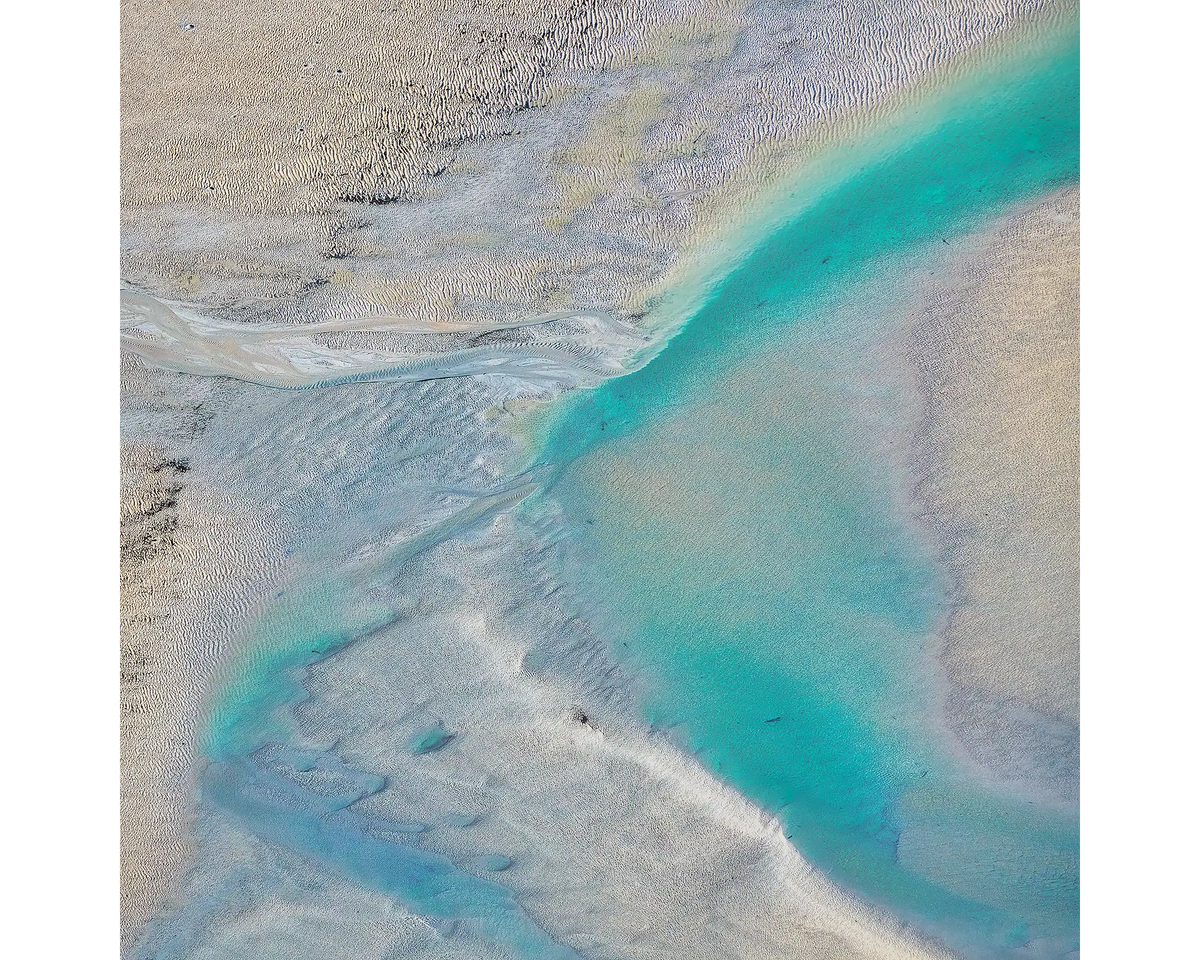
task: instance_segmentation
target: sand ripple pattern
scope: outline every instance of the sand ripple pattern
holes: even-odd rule
[[[200,0],[185,12],[160,0],[123,4],[122,341],[124,352],[122,569],[123,905],[126,954],[137,957],[503,957],[486,943],[458,940],[397,900],[199,800],[199,732],[211,693],[234,677],[249,627],[290,584],[323,577],[329,560],[424,544],[371,590],[396,606],[396,620],[305,670],[308,698],[286,713],[290,740],[260,761],[291,782],[281,802],[310,802],[322,792],[360,808],[367,826],[473,874],[498,875],[540,929],[584,955],[755,957],[920,957],[929,950],[816,878],[773,823],[635,720],[635,682],[618,668],[552,570],[562,533],[553,515],[496,513],[441,540],[429,531],[510,486],[516,456],[505,405],[619,374],[652,333],[640,326],[700,225],[722,226],[779,172],[990,41],[1074,4],[1023,0],[889,0],[793,4],[784,0],[552,0],[532,6],[497,0],[393,4],[348,0]],[[441,750],[415,754],[404,745],[439,723],[453,736]]]
[[[471,329],[468,337],[451,338],[452,330],[439,329],[431,336],[427,325],[391,318],[319,323],[298,327],[272,327],[225,324],[180,312],[144,294],[126,290],[122,292],[122,339],[124,347],[152,364],[170,370],[204,376],[227,376],[264,385],[285,388],[324,387],[369,380],[419,381],[470,376],[504,376],[532,386],[572,387],[619,373],[623,368],[611,355],[622,342],[631,347],[638,339],[598,313],[567,314]],[[508,340],[481,346],[455,346],[454,339],[476,344],[488,334],[550,324],[570,329],[568,334],[525,344]],[[372,340],[356,346],[336,342],[354,334],[367,334]],[[433,340],[444,349],[430,349],[419,340]],[[396,344],[389,350],[369,345],[382,341]]]
[[[795,4],[778,0],[557,0],[531,5],[492,0],[381,4],[358,0],[247,0],[232,15],[216,0],[191,5],[186,17],[158,0],[132,0],[123,7],[122,272],[125,282],[157,297],[200,304],[230,319],[291,323],[386,315],[412,317],[435,323],[509,321],[598,303],[636,320],[651,287],[672,267],[686,236],[795,155],[834,141],[840,125],[888,108],[898,95],[1001,35],[1025,29],[1034,16],[1060,15],[1074,5],[1050,0],[881,0]]]
[[[260,593],[253,624],[289,593],[337,575],[330,616],[342,624],[360,601],[381,602],[391,610],[386,624],[365,631],[303,671],[304,698],[283,713],[284,730],[245,761],[211,764],[199,776],[206,792],[194,811],[191,872],[129,953],[136,958],[242,958],[274,943],[272,956],[295,958],[508,957],[518,955],[503,938],[479,937],[471,922],[443,923],[352,877],[354,843],[394,845],[393,860],[445,866],[504,888],[562,955],[660,957],[698,948],[711,957],[928,957],[938,955],[826,884],[797,854],[774,822],[639,720],[636,680],[618,665],[559,576],[562,528],[548,504],[517,517],[512,506],[533,491],[528,479],[511,476],[515,447],[497,407],[504,385],[478,377],[408,383],[355,383],[333,390],[281,391],[244,383],[193,450],[190,472],[253,494],[287,539],[269,550],[289,567],[278,592]],[[237,681],[238,650],[229,648],[207,672],[219,690]],[[450,735],[436,750],[411,749],[433,728]],[[261,537],[252,525],[233,536]]]

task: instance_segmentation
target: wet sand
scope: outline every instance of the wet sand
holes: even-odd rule
[[[122,944],[126,953],[149,918],[169,903],[195,853],[192,823],[195,811],[196,735],[204,700],[231,642],[281,562],[280,530],[251,509],[214,474],[201,451],[205,431],[234,398],[216,382],[144,368],[135,357],[122,357],[121,540],[121,798]]]
[[[484,487],[505,469],[497,450],[463,451],[477,418],[610,370],[636,348],[647,288],[667,275],[710,200],[769,173],[764,156],[783,157],[835,120],[877,107],[928,71],[1028,19],[1039,3],[1004,13],[985,3],[883,3],[848,16],[835,4],[797,10],[724,2],[608,8],[578,1],[520,11],[507,4],[406,12],[363,4],[204,4],[182,19],[169,6],[139,0],[123,9],[122,277],[127,287],[186,304],[204,320],[235,327],[331,322],[335,329],[315,331],[305,357],[390,350],[396,337],[355,325],[380,316],[404,329],[403,347],[421,360],[470,346],[544,357],[551,347],[565,352],[539,384],[485,377],[469,408],[437,383],[368,395],[407,410],[366,430],[333,400],[283,399],[226,378],[232,351],[255,338],[238,329],[193,377],[150,370],[130,354],[123,360],[122,549],[123,945],[130,952],[152,915],[184,917],[214,891],[226,891],[224,919],[287,916],[302,930],[309,919],[383,900],[293,864],[293,858],[208,819],[196,827],[197,731],[209,691],[258,604],[276,586],[297,530],[333,522],[321,503],[368,497],[375,455],[396,456],[397,437],[444,450],[413,475],[412,490],[465,480]],[[728,954],[739,951],[738,930],[773,929],[763,955],[920,955],[925,951],[887,921],[869,917],[813,881],[771,825],[739,806],[754,828],[736,884],[696,894],[700,866],[737,845],[707,800],[694,815],[696,874],[665,876],[652,897],[637,889],[645,860],[611,863],[631,836],[676,851],[672,816],[655,819],[620,784],[647,760],[643,753],[564,769],[563,777],[595,776],[610,786],[609,819],[572,827],[563,846],[587,850],[583,876],[613,884],[612,910],[580,915],[548,894],[563,877],[553,871],[522,882],[537,920],[584,943],[620,920],[648,956],[672,945],[651,935],[685,905],[695,942],[720,899]],[[529,818],[528,782],[495,785],[503,809],[495,837],[535,837],[556,822]],[[243,897],[228,871],[241,859],[270,876],[300,877],[335,898],[334,905],[265,882],[261,898]],[[347,661],[345,683],[323,689],[332,703],[372,676],[366,647]],[[391,939],[370,928],[383,957],[422,923],[391,904]],[[779,869],[788,877],[789,901],[743,914],[746,891],[778,891]],[[604,318],[523,330],[495,326],[563,312]],[[479,782],[493,762],[485,749],[462,756],[459,777]],[[950,674],[964,691],[984,673],[967,651]],[[243,956],[267,921],[244,922],[227,955]],[[1031,702],[1056,699],[1036,676],[1010,682]],[[355,939],[342,931],[335,939],[294,945],[333,957]],[[663,810],[686,808],[688,791],[675,779],[662,788]],[[276,329],[266,332],[272,363],[297,356]],[[285,369],[297,386],[320,381],[311,370]],[[413,951],[451,952],[412,933]],[[478,571],[481,585],[520,566]],[[523,703],[524,691],[501,684],[507,702]],[[515,609],[531,602],[520,590],[505,602]],[[558,722],[538,707],[538,730]],[[1003,695],[989,688],[970,703]]]
[[[1008,219],[989,232],[965,239],[944,280],[936,284],[914,322],[911,349],[927,411],[918,446],[919,505],[944,550],[944,561],[957,585],[955,605],[944,630],[941,658],[949,683],[945,709],[951,727],[971,756],[1011,784],[1073,806],[1078,798],[1079,654],[1078,585],[1078,480],[1079,192],[1074,187]]]

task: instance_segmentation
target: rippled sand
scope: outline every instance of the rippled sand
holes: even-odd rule
[[[949,721],[972,755],[1002,777],[1034,792],[1049,790],[1065,803],[1078,803],[1079,697],[1079,486],[1079,195],[1076,187],[1016,215],[985,234],[969,238],[915,322],[912,349],[928,411],[919,445],[920,499],[946,551],[946,562],[959,587],[955,608],[945,629],[943,659],[952,688],[946,700]]]
[[[915,0],[797,6],[779,3],[555,0],[535,5],[503,3],[377,4],[356,0],[193,4],[182,17],[172,6],[136,0],[123,6],[122,276],[157,297],[203,304],[236,319],[319,320],[386,314],[437,322],[524,317],[597,306],[629,316],[643,310],[638,291],[669,268],[707,199],[766,178],[796,150],[829,143],[849,117],[884,106],[896,95],[991,40],[1068,9],[1055,3]]]
[[[198,801],[200,729],[213,691],[232,670],[248,630],[285,585],[320,574],[312,541],[335,529],[346,550],[371,547],[380,530],[396,538],[496,487],[520,455],[508,411],[612,372],[646,342],[646,303],[721,204],[756,191],[796,157],[998,35],[1021,31],[1054,4],[930,3],[822,4],[656,3],[444,4],[423,8],[356,3],[197,4],[182,18],[172,6],[136,0],[123,6],[122,280],[131,301],[179,310],[154,330],[125,327],[122,428],[122,935],[127,956],[482,956],[486,951],[298,854],[256,838]],[[652,740],[632,718],[633,689],[541,566],[555,530],[517,531],[502,517],[465,547],[445,543],[395,574],[411,617],[314,668],[298,725],[315,749],[333,750],[397,786],[371,800],[378,814],[413,819],[412,841],[487,873],[507,851],[530,851],[498,874],[537,924],[589,956],[925,956],[934,951],[814,877],[770,821],[683,756]],[[1076,708],[1057,698],[1071,652],[1059,633],[1051,670],[1032,671],[1003,652],[1029,649],[984,588],[999,576],[1029,577],[1012,552],[964,545],[952,560],[992,639],[982,644],[963,613],[947,635],[956,728],[982,761],[1015,777],[1038,751],[992,752],[1016,703],[1069,725]],[[950,408],[973,411],[952,442],[980,457],[979,424],[1012,394],[962,395],[947,387],[931,422],[950,422]],[[965,283],[959,317],[993,317],[1018,266],[991,252],[992,272]],[[329,366],[394,374],[398,357],[415,381],[288,393],[229,378],[300,387],[330,381]],[[989,501],[949,482],[928,499],[946,529]],[[423,758],[397,747],[439,721],[457,737]],[[437,809],[455,802],[478,821],[437,823]],[[929,447],[948,477],[976,469]],[[1051,243],[1047,225],[1007,242]],[[1009,477],[986,496],[1023,489]]]
[[[500,876],[537,924],[580,951],[608,943],[623,956],[656,956],[700,942],[711,956],[929,956],[886,921],[849,902],[803,864],[775,824],[671,747],[646,733],[632,711],[633,682],[616,667],[545,563],[554,549],[554,529],[521,529],[502,516],[462,532],[396,568],[401,619],[311,669],[306,684],[312,694],[295,716],[299,749],[340,757],[316,788],[325,796],[356,787],[347,766],[386,778],[389,787],[357,808],[420,848],[487,871],[499,856],[514,860]],[[366,547],[408,536],[423,517],[443,515],[494,483],[515,452],[495,416],[484,415],[499,399],[487,384],[450,380],[408,385],[352,385],[339,392],[290,393],[246,386],[237,406],[219,411],[195,448],[188,474],[249,491],[280,526],[283,550],[247,529],[258,552],[258,609],[270,613],[274,586],[320,579],[325,568],[303,557],[316,537]],[[192,826],[195,847],[166,850],[153,867],[154,884],[129,883],[126,891],[166,897],[170,909],[141,934],[134,956],[243,956],[269,934],[281,955],[303,956],[490,955],[488,944],[433,929],[385,897],[345,883],[335,871],[243,832],[221,812],[202,806]],[[155,650],[185,672],[222,671],[220,650],[171,648],[172,639],[219,626],[223,601],[209,589],[205,615],[169,622]],[[130,765],[132,823],[149,811],[162,784],[136,763]],[[185,695],[156,704],[158,724],[176,715],[186,731],[197,709]],[[168,747],[129,724],[126,733],[140,750],[167,749],[173,764],[185,756],[186,735]],[[438,724],[454,737],[435,753],[412,752],[407,743]],[[170,890],[171,867],[194,849],[187,883]],[[359,530],[355,516],[374,516],[378,530]],[[253,623],[254,613],[234,603],[232,614]],[[352,926],[349,917],[362,908],[370,918]],[[134,845],[130,872],[142,865]],[[279,568],[296,562],[293,578]],[[381,454],[394,464],[380,472]]]

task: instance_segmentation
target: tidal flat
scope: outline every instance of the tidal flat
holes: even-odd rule
[[[348,10],[294,29],[252,7],[228,22],[134,5],[126,19],[122,332],[123,950],[128,957],[879,957],[1068,957],[1078,955],[1077,323],[1078,26],[1072,5],[657,6],[577,3],[551,9]],[[198,109],[181,125],[171,70],[184,76]],[[307,98],[287,122],[264,108],[303,88]],[[248,42],[266,51],[244,68],[225,62]],[[236,149],[214,150],[213,132],[233,124]],[[180,56],[156,61],[147,51],[160,40]]]

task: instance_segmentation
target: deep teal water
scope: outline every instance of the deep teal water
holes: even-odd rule
[[[608,623],[618,649],[649,681],[645,711],[733,786],[780,817],[796,847],[837,882],[970,956],[1064,956],[1078,949],[1078,817],[984,788],[953,760],[938,738],[928,639],[944,610],[947,592],[931,549],[899,509],[888,479],[888,418],[902,409],[900,387],[870,373],[886,331],[887,296],[903,278],[930,265],[949,242],[1011,208],[1079,179],[1078,44],[1076,33],[1050,49],[1021,57],[953,96],[946,116],[936,124],[915,123],[908,139],[894,151],[850,153],[843,174],[730,271],[662,351],[639,370],[561,402],[543,428],[540,460],[554,472],[547,492],[562,505],[585,568],[576,585]]]

